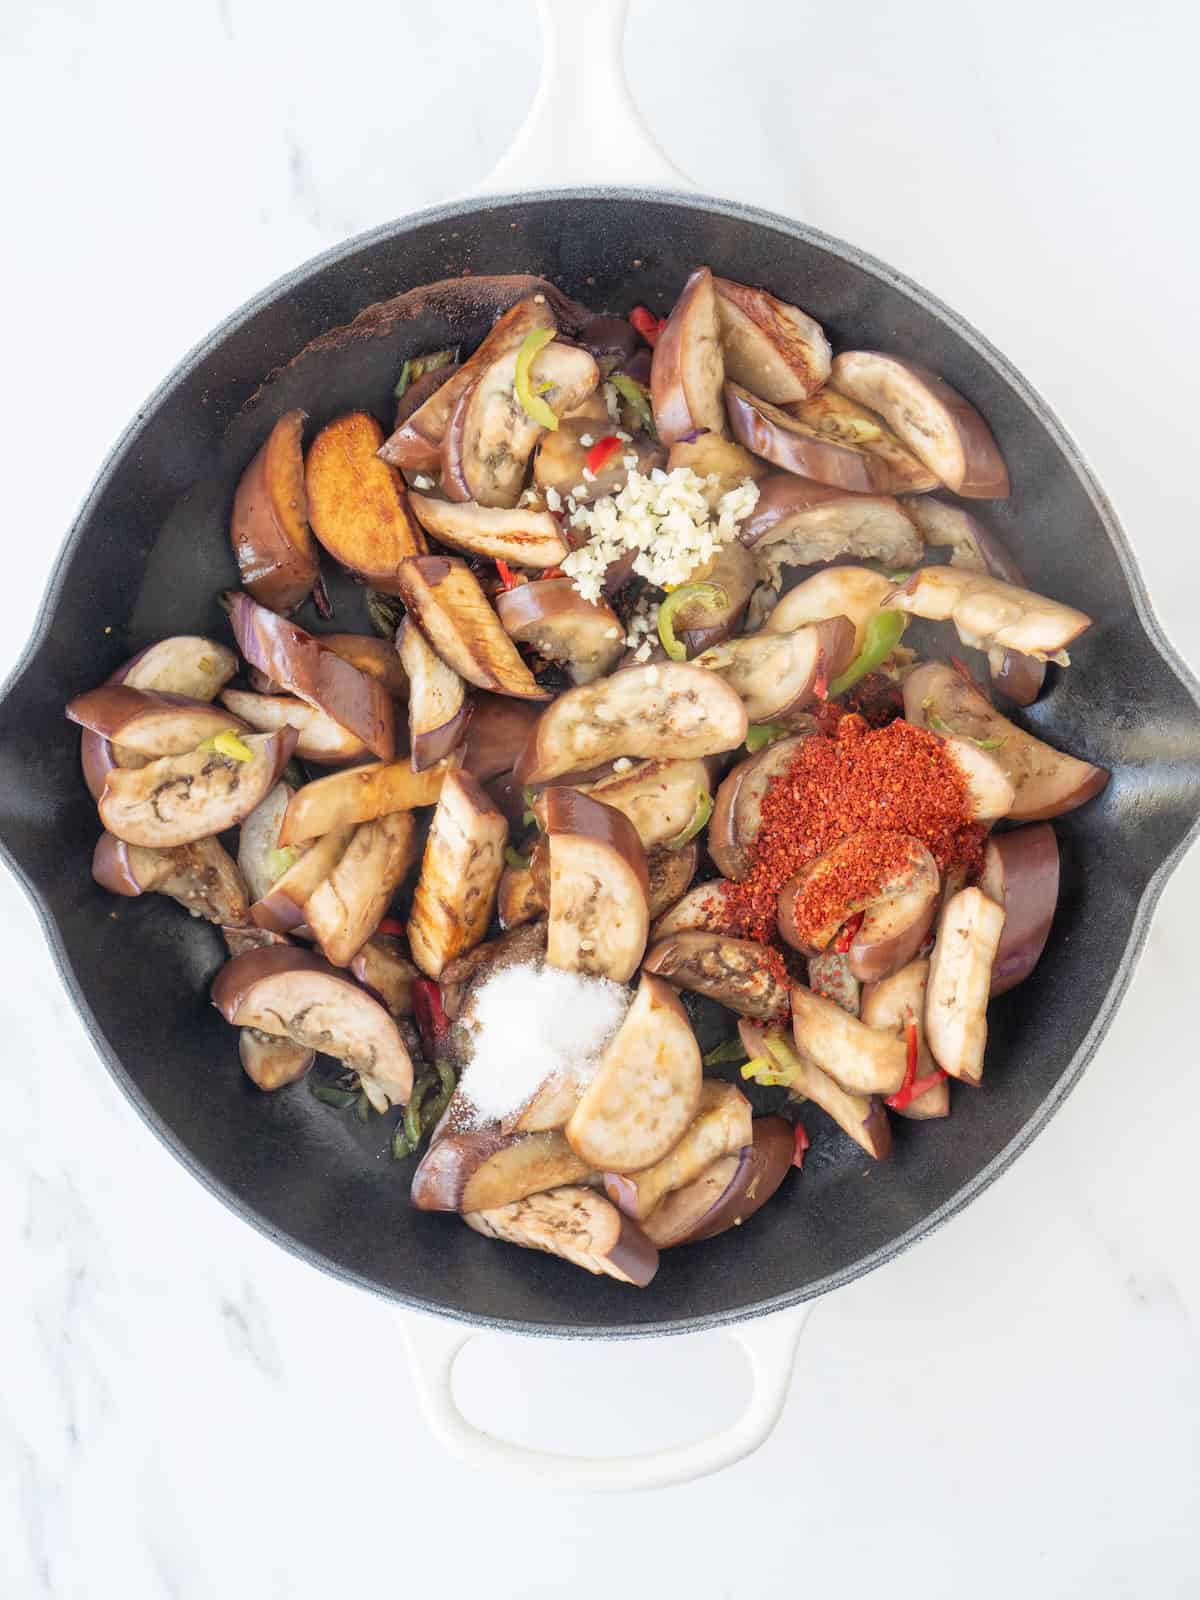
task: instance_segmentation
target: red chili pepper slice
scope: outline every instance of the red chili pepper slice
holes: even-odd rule
[[[399,919],[390,917],[384,917],[377,926],[376,933],[404,938],[408,935],[405,923]]]
[[[423,1053],[429,1062],[437,1060],[449,1026],[438,983],[431,979],[423,978],[415,980],[412,985],[412,994],[414,1014],[421,1040]]]
[[[646,307],[638,305],[630,313],[628,319],[631,325],[651,347],[655,347],[667,319],[655,317]]]
[[[554,566],[543,571],[540,575],[540,579],[543,580],[562,577],[566,575],[562,566]]]
[[[847,953],[860,929],[865,916],[865,912],[859,912],[849,918],[843,927],[835,942],[834,947],[836,953],[843,954]]]
[[[622,442],[617,435],[611,434],[599,439],[588,451],[586,459],[587,469],[595,475],[605,468],[622,446]]]
[[[503,589],[507,592],[518,586],[519,580],[507,562],[497,557],[495,563]]]
[[[973,688],[978,689],[978,685],[967,664],[959,656],[951,654],[949,658],[950,664],[962,679]]]
[[[926,1092],[947,1076],[944,1070],[939,1068],[921,1078],[916,1077],[919,1050],[916,1020],[910,1020],[906,1026],[907,1052],[905,1077],[900,1089],[893,1095],[886,1098],[884,1104],[895,1111],[903,1110],[914,1100]]]
[[[811,1141],[802,1122],[798,1121],[795,1126],[794,1143],[794,1150],[792,1165],[799,1169],[803,1167],[805,1155],[811,1146]]]

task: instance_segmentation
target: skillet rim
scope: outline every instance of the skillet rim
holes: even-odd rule
[[[1044,427],[1081,484],[1109,538],[1145,637],[1191,698],[1200,724],[1200,682],[1165,636],[1116,510],[1063,422],[1008,359],[969,322],[906,275],[858,247],[780,214],[728,200],[676,191],[617,186],[588,186],[523,192],[454,201],[404,215],[344,241],[290,269],[235,310],[185,353],[144,401],[108,451],[73,520],[48,579],[27,645],[0,687],[0,707],[13,696],[47,644],[62,591],[96,505],[151,418],[225,339],[296,285],[357,252],[416,227],[531,203],[601,201],[668,204],[777,230],[839,258],[907,296],[950,328],[1018,394]],[[100,1057],[127,1101],[177,1161],[237,1217],[305,1263],[403,1308],[480,1329],[539,1337],[641,1339],[719,1329],[797,1306],[833,1291],[885,1264],[943,1226],[991,1185],[1041,1132],[1077,1084],[1121,1005],[1149,932],[1153,912],[1169,877],[1200,834],[1200,799],[1191,826],[1150,877],[1136,905],[1127,941],[1112,981],[1088,1031],[1057,1082],[1005,1146],[973,1178],[913,1227],[839,1270],[801,1288],[738,1308],[652,1323],[572,1326],[564,1323],[536,1323],[452,1309],[381,1284],[330,1259],[259,1215],[180,1144],[173,1130],[144,1099],[104,1035],[70,963],[53,913],[1,835],[0,857],[30,900],[44,933],[55,968]]]

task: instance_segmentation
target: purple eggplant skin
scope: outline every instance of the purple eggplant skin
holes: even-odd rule
[[[1042,822],[993,836],[988,845],[980,886],[983,892],[1005,908],[1006,918],[992,971],[990,994],[993,998],[1016,986],[1032,972],[1046,944],[1058,900],[1060,873],[1060,858],[1056,836],[1050,822]]]

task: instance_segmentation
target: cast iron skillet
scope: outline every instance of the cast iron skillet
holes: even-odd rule
[[[1200,713],[1197,686],[1160,634],[1115,515],[1061,426],[1018,374],[971,327],[912,283],[853,248],[775,215],[706,199],[615,189],[584,189],[445,205],[356,239],[290,274],[232,317],[179,365],[117,442],[68,537],[28,650],[0,699],[0,836],[5,856],[37,907],[65,982],[113,1075],[148,1124],[197,1177],[239,1214],[311,1263],[408,1305],[476,1323],[555,1334],[655,1334],[718,1325],[806,1301],[876,1266],[938,1226],[991,1182],[1043,1126],[1078,1079],[1125,990],[1158,893],[1195,831],[1200,805]],[[299,405],[311,415],[311,432],[344,409],[363,406],[388,421],[392,386],[405,355],[485,332],[487,315],[370,321],[358,336],[319,339],[398,290],[463,273],[537,272],[596,309],[624,311],[639,301],[664,312],[695,263],[771,290],[816,315],[837,347],[877,347],[925,361],[975,402],[993,429],[1013,475],[1011,499],[981,508],[1036,586],[1084,608],[1097,620],[1024,722],[1114,775],[1102,798],[1056,824],[1064,858],[1063,889],[1053,934],[1033,978],[993,1006],[985,1089],[957,1091],[949,1124],[896,1122],[894,1156],[877,1167],[814,1113],[815,1147],[803,1174],[743,1229],[668,1256],[651,1287],[636,1293],[537,1254],[485,1242],[452,1217],[419,1214],[408,1205],[406,1171],[385,1158],[386,1128],[335,1115],[299,1087],[264,1096],[241,1074],[234,1035],[208,1003],[208,986],[224,955],[218,934],[157,897],[118,903],[92,884],[88,867],[99,824],[78,769],[78,736],[61,707],[150,640],[178,631],[230,636],[214,596],[236,580],[225,531],[235,482],[277,415]],[[335,581],[336,628],[366,630],[357,590]]]

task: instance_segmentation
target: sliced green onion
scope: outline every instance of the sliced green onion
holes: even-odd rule
[[[922,710],[930,729],[941,736],[960,738],[982,750],[988,752],[1001,748],[1007,741],[1007,735],[998,735],[985,739],[981,739],[954,729],[937,713],[931,709],[928,701],[923,703]]]
[[[403,1117],[403,1125],[406,1138],[412,1151],[418,1147],[421,1137],[421,1104],[425,1097],[435,1086],[435,1080],[432,1072],[427,1071],[420,1074],[414,1084]]]
[[[525,336],[517,355],[514,388],[517,400],[531,420],[550,430],[558,429],[558,418],[540,394],[534,392],[531,380],[531,366],[537,355],[555,336],[556,329],[539,328],[533,330]]]
[[[706,1068],[735,1064],[741,1061],[746,1054],[745,1049],[738,1038],[730,1038],[703,1055],[702,1065]]]
[[[420,1123],[422,1135],[429,1134],[445,1111],[456,1088],[457,1078],[455,1071],[447,1062],[439,1059],[434,1063],[440,1079],[440,1087],[432,1099],[423,1105],[420,1115]]]
[[[319,1101],[340,1110],[346,1109],[357,1102],[360,1091],[356,1088],[340,1088],[335,1084],[319,1080],[310,1075],[307,1081],[311,1094]]]
[[[768,723],[749,727],[745,743],[747,749],[752,755],[759,752],[788,734],[789,730],[785,725],[777,723]]]
[[[254,753],[241,739],[235,730],[229,729],[211,736],[200,743],[197,748],[197,753],[207,754],[216,753],[239,762],[248,762],[254,759]]]
[[[265,863],[269,877],[273,883],[290,869],[300,857],[301,851],[295,847],[274,847],[266,853]]]
[[[429,373],[451,364],[457,359],[458,347],[447,347],[406,360],[403,365],[393,394],[397,400],[401,398],[411,384]]]
[[[649,392],[645,387],[627,374],[614,372],[609,380],[621,395],[636,412],[642,428],[653,439],[658,439]]]
[[[887,659],[903,635],[908,620],[906,614],[893,610],[882,610],[873,614],[867,625],[862,650],[842,674],[829,685],[828,693],[831,698],[840,696],[867,674],[875,670]]]
[[[504,860],[507,865],[515,870],[523,870],[529,867],[529,860],[519,852],[511,845],[506,845],[504,852]]]
[[[366,610],[371,626],[378,635],[389,642],[394,641],[396,633],[405,615],[403,603],[392,597],[383,595],[373,590],[368,589],[365,600]]]
[[[397,381],[394,387],[393,395],[396,400],[401,399],[409,387],[412,377],[412,370],[413,364],[411,359],[406,359],[403,364]]]
[[[355,1106],[357,1118],[361,1122],[366,1123],[369,1118],[371,1107],[369,1098],[364,1090],[360,1092]]]
[[[719,585],[704,580],[684,584],[670,592],[660,604],[657,624],[660,641],[669,658],[675,661],[685,661],[687,656],[686,646],[677,637],[674,630],[674,618],[682,607],[696,602],[704,609],[715,611],[728,604],[727,592]]]
[[[713,811],[713,799],[709,792],[702,790],[698,794],[695,808],[691,819],[681,832],[666,842],[666,848],[673,850],[681,849],[687,844],[707,825]]]

